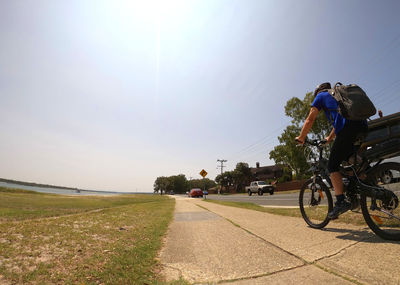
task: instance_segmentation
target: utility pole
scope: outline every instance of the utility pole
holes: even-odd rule
[[[223,162],[227,162],[227,160],[221,159],[222,160],[218,159],[217,158],[217,162],[220,162],[221,164],[221,165],[217,167],[220,168],[221,168],[221,174],[223,174],[223,168],[227,166],[222,165],[225,163]]]
[[[227,166],[222,165],[225,164],[223,163],[228,161],[224,159],[223,159],[217,159],[217,162],[219,162],[222,164],[216,168],[221,168],[221,176],[223,173],[223,168]],[[222,188],[222,183],[218,191],[218,193],[219,195]]]

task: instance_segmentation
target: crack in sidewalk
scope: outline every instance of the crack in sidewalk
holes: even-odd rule
[[[255,237],[263,241],[263,242],[276,248],[283,252],[288,254],[302,261],[304,265],[305,264],[310,264],[306,260],[299,256],[290,252],[271,242],[257,235],[245,228],[236,223],[229,219],[221,215],[214,212],[203,206],[196,204],[197,206],[215,214],[226,220],[235,226],[245,231]]]
[[[181,278],[183,278],[183,274],[182,270],[173,266],[165,264],[160,265],[164,268],[167,268],[177,271],[179,275],[179,278],[183,279]]]
[[[342,274],[336,272],[331,269],[325,267],[320,264],[316,263],[311,264],[318,268],[328,273],[339,277],[343,279],[358,285],[362,285],[365,284],[357,280]]]
[[[194,204],[197,206],[212,213],[226,220],[235,226],[243,230],[253,236],[261,240],[265,243],[276,248],[281,251],[290,255],[302,261],[303,263],[302,265],[296,266],[290,268],[284,269],[269,273],[255,276],[241,278],[229,280],[221,280],[217,283],[224,283],[237,281],[244,280],[249,280],[262,277],[274,275],[283,272],[291,271],[292,270],[310,265],[314,266],[328,273],[339,277],[347,281],[354,283],[358,285],[363,284],[357,280],[351,278],[324,267],[316,263],[322,260],[330,258],[337,255],[361,242],[372,238],[373,237],[368,237],[355,242],[345,247],[334,253],[317,259],[311,262],[309,262],[297,255],[288,251],[273,243],[255,234],[249,230],[243,227],[231,220],[219,214],[214,212],[207,208],[198,204]]]
[[[374,237],[367,237],[355,242],[351,244],[342,248],[336,252],[329,255],[324,256],[314,260],[313,263],[315,263],[325,259],[328,259],[335,256],[340,254],[346,250],[360,243],[361,242],[365,241],[369,239],[371,239]]]
[[[307,266],[307,264],[304,264],[300,265],[284,269],[283,269],[268,273],[256,275],[241,278],[231,279],[221,280],[217,282],[217,284],[221,284],[231,282],[248,280],[255,279],[263,277],[271,276],[276,274],[293,270],[299,268]]]

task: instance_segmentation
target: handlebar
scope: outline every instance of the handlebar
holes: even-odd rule
[[[309,145],[313,146],[320,147],[326,144],[327,142],[328,141],[324,139],[322,140],[314,139],[316,140],[309,140],[306,136],[304,143],[304,145]],[[301,143],[300,141],[296,139],[296,142]]]

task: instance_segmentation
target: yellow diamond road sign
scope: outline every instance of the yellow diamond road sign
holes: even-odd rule
[[[203,169],[202,169],[200,173],[200,175],[204,178],[208,173]]]

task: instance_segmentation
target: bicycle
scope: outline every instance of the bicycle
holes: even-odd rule
[[[363,156],[358,156],[356,149],[347,164],[342,163],[340,171],[343,176],[344,188],[344,193],[347,201],[351,203],[351,211],[356,212],[361,206],[361,211],[365,221],[374,233],[384,239],[391,240],[400,240],[400,209],[399,205],[400,187],[400,163],[394,162],[383,162],[383,156],[377,157],[375,152],[365,151]],[[331,193],[332,185],[327,167],[328,160],[322,156],[326,140],[306,140],[304,144],[318,149],[318,157],[311,164],[312,178],[306,181],[300,190],[299,199],[299,203],[301,214],[305,221],[310,227],[318,229],[324,228],[330,221],[327,214],[333,209],[333,202]]]

